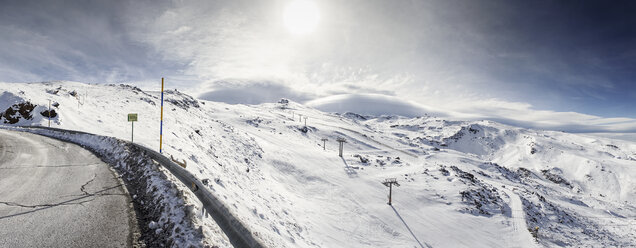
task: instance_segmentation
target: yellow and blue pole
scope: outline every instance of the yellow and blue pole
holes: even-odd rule
[[[161,107],[160,124],[160,145],[159,150],[161,154],[162,152],[162,135],[163,117],[163,101],[164,83],[164,78],[162,78],[161,96]]]

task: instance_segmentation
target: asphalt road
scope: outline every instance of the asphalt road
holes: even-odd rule
[[[129,195],[125,191],[123,184],[111,168],[90,152],[76,145],[37,135],[0,129],[0,247],[131,247],[135,230],[134,213]]]

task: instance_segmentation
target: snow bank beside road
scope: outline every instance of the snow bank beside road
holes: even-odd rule
[[[189,205],[182,199],[185,192],[176,185],[177,180],[169,180],[158,164],[148,157],[145,151],[129,143],[114,138],[83,133],[45,129],[17,128],[12,128],[13,130],[30,132],[78,144],[97,154],[101,159],[115,168],[124,181],[132,197],[135,209],[138,214],[140,229],[143,236],[139,238],[148,246],[153,247],[161,246],[178,247],[204,247],[211,246],[205,239],[195,214],[193,210],[193,206]],[[227,245],[228,241],[220,243]]]

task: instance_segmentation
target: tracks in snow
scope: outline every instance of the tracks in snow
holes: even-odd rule
[[[347,132],[352,133],[360,137],[362,137],[369,141],[373,142],[373,143],[384,147],[404,154],[415,158],[418,158],[418,156],[412,153],[402,150],[393,147],[378,141],[359,132],[351,129],[339,126],[325,124],[321,124],[323,125],[331,127],[340,129]]]
[[[499,189],[505,192],[509,196],[510,200],[509,206],[511,211],[511,217],[512,221],[513,231],[516,235],[512,239],[512,245],[515,247],[536,247],[536,243],[530,233],[528,232],[526,223],[525,214],[521,200],[518,195],[511,190],[503,187],[499,187]]]

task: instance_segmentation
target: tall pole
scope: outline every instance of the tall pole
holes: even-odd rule
[[[160,145],[159,150],[161,154],[162,152],[162,135],[163,117],[163,101],[164,83],[164,78],[162,77],[161,95],[161,106],[160,123]]]
[[[51,106],[50,108],[51,104],[51,100],[49,98],[48,113],[48,127],[50,128],[51,112]]]
[[[396,178],[387,178],[386,180],[381,183],[388,187],[389,187],[389,200],[388,205],[392,205],[392,186],[395,185],[399,187],[401,185],[397,182]]]
[[[134,141],[134,121],[132,121],[131,124],[132,124],[131,135],[131,143],[135,142]]]
[[[346,139],[345,139],[341,137],[336,140],[337,141],[339,142],[339,156],[342,157],[343,157],[343,152],[344,142],[346,142]]]
[[[391,203],[392,193],[392,185],[394,184],[391,184],[393,183],[389,184],[390,192],[389,197],[389,201],[388,205],[389,205],[393,204]]]

